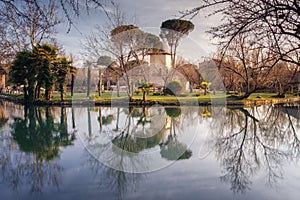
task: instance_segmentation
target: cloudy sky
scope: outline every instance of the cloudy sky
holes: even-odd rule
[[[179,11],[190,9],[199,6],[201,2],[200,0],[126,0],[118,0],[121,10],[128,16],[135,16],[136,25],[141,28],[150,32],[157,33],[159,32],[159,28],[162,22],[168,19],[176,18],[180,15]],[[192,20],[195,26],[194,31],[188,36],[190,37],[184,39],[180,45],[180,49],[182,54],[189,59],[191,58],[201,60],[210,56],[215,51],[215,47],[212,43],[210,36],[205,32],[212,26],[217,24],[220,20],[219,17],[206,17],[209,11],[202,12]],[[58,42],[63,45],[66,50],[67,54],[72,53],[79,59],[81,58],[80,52],[82,51],[80,42],[83,41],[85,36],[91,33],[96,25],[103,25],[108,21],[102,10],[91,10],[89,15],[84,14],[80,16],[80,18],[75,21],[75,27],[72,28],[70,33],[67,33],[67,24],[65,23],[58,28]]]

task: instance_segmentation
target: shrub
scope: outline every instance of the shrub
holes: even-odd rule
[[[137,95],[139,95],[141,92],[141,90],[136,90],[133,92]]]
[[[170,81],[167,85],[167,86],[165,90],[165,94],[176,95],[180,94],[182,91],[183,87],[181,82],[177,81]]]

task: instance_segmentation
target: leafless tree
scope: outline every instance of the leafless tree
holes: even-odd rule
[[[298,86],[299,82],[296,77],[299,76],[300,65],[298,65],[281,61],[282,62],[277,63],[272,70],[269,77],[271,83],[273,83],[274,84],[270,85],[274,89],[270,91],[277,92],[277,96],[280,97],[284,97],[285,95],[288,91],[292,91]]]
[[[183,75],[189,83],[189,89],[191,94],[193,91],[193,86],[198,86],[201,82],[203,79],[201,76],[201,75],[197,69],[196,65],[195,65],[184,60],[181,60],[177,65],[176,69],[179,73]]]
[[[203,10],[211,10],[208,12],[212,15],[222,14],[223,18],[223,23],[212,28],[209,32],[216,38],[218,38],[222,47],[221,51],[224,53],[235,39],[241,34],[250,34],[255,41],[262,41],[262,45],[268,46],[270,51],[277,55],[280,60],[293,63],[299,65],[300,41],[300,4],[299,0],[247,0],[243,1],[231,0],[204,0],[203,4],[193,9],[181,12],[184,17],[193,17]]]
[[[278,62],[277,56],[270,52],[269,48],[266,48],[259,43],[255,43],[249,35],[240,34],[235,38],[233,40],[228,47],[225,53],[218,58],[219,64],[220,69],[223,76],[224,80],[232,79],[230,84],[234,84],[234,88],[236,88],[240,91],[245,93],[238,98],[242,98],[241,99],[249,97],[251,94],[259,89],[264,89],[268,87],[272,84],[272,80],[270,79],[270,75],[271,71]]]
[[[48,1],[40,0],[24,0],[16,1],[0,0],[0,6],[10,7],[10,10],[4,10],[4,13],[12,12],[21,17],[30,20],[32,14],[22,9],[22,5],[30,4],[35,6],[37,8],[37,12],[47,21],[48,17],[47,18],[48,10],[43,9],[48,7],[49,3],[52,4],[58,5],[59,9],[62,13],[67,21],[69,26],[69,32],[74,23],[75,19],[85,12],[89,14],[90,9],[100,9],[105,12],[108,16],[107,6],[110,2],[110,4],[114,5],[114,0],[52,0]],[[48,23],[51,24],[51,19]]]
[[[60,22],[58,18],[58,8],[54,1],[49,1],[45,2],[41,5],[37,4],[32,1],[23,1],[16,5],[15,5],[13,1],[0,1],[0,7],[3,12],[0,13],[0,33],[1,37],[0,41],[1,49],[1,59],[0,64],[5,65],[9,64],[16,53],[17,52],[27,49],[32,49],[38,43],[44,42],[48,42],[55,43],[55,28]]]
[[[95,31],[88,36],[86,38],[82,45],[84,50],[84,55],[92,60],[97,60],[104,55],[108,55],[113,58],[114,62],[108,66],[107,73],[113,74],[114,77],[118,76],[117,82],[122,81],[125,83],[127,95],[131,101],[133,93],[133,80],[132,69],[138,66],[145,64],[145,57],[149,51],[160,48],[161,43],[158,37],[149,33],[143,31],[134,25],[134,19],[128,17],[120,10],[119,5],[116,4],[112,13],[110,13],[110,19],[106,25],[102,26],[96,26]]]

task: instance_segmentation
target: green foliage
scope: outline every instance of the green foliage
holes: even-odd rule
[[[174,54],[173,57],[174,60],[175,59],[176,51],[176,49],[179,44],[180,39],[184,36],[188,35],[194,28],[194,24],[191,22],[186,20],[176,19],[165,20],[161,25],[161,30],[160,37],[167,42],[168,42],[168,44],[171,49],[171,53]],[[173,64],[175,64],[175,61],[173,60]]]
[[[204,95],[206,95],[208,91],[208,87],[212,84],[209,82],[202,81],[201,84],[204,88]]]
[[[59,90],[61,94],[61,100],[64,100],[66,89],[66,83],[67,75],[76,72],[76,68],[72,66],[72,62],[67,59],[69,58],[65,57],[61,57],[63,58],[59,58],[57,62],[55,64],[55,69],[56,73],[55,73],[57,81],[57,82],[59,85]]]
[[[188,159],[192,156],[192,152],[189,150],[188,150],[186,145],[182,143],[179,142],[175,137],[169,136],[168,141],[164,144],[161,145],[161,148],[160,153],[162,157],[168,160],[173,160]]]
[[[51,96],[51,90],[53,85],[56,80],[55,74],[54,69],[55,71],[55,65],[57,64],[58,60],[58,51],[56,47],[52,45],[46,44],[37,44],[35,48],[34,47],[33,52],[38,60],[36,64],[39,68],[39,72],[37,76],[37,83],[39,87],[44,87],[45,89],[45,95],[47,100],[50,100]]]
[[[166,114],[170,117],[172,118],[176,118],[180,116],[181,114],[181,109],[178,107],[165,107]]]
[[[201,84],[204,88],[208,88],[211,84],[212,83],[208,82],[202,81]]]
[[[194,29],[194,24],[191,22],[186,20],[178,19],[170,19],[165,21],[164,21],[161,26],[162,29],[169,29],[178,32],[178,33],[186,35]]]
[[[109,115],[107,116],[102,116],[102,123],[103,125],[107,125],[111,124],[114,119],[114,116],[113,115]],[[98,120],[99,122],[99,117]]]
[[[178,81],[170,81],[167,85],[166,90],[165,88],[165,93],[171,95],[177,95],[181,93],[183,89],[182,83]]]
[[[136,29],[137,29],[139,28],[133,25],[121,25],[115,28],[111,31],[111,36],[115,36],[119,34],[124,33],[124,32]]]
[[[139,84],[138,88],[142,90],[143,94],[143,101],[146,101],[146,95],[150,88],[154,86],[153,84],[144,82],[144,83]]]
[[[137,95],[139,95],[141,92],[141,90],[136,90],[133,92]]]
[[[119,148],[128,152],[137,153],[138,153],[146,149],[152,148],[159,144],[161,140],[161,134],[156,134],[153,136],[145,138],[135,138],[134,136],[130,135],[126,135],[123,133],[113,139],[112,142],[114,144],[113,147],[113,151],[116,151],[118,147]]]
[[[162,42],[161,42],[159,37],[150,33],[145,33],[144,32],[145,36],[144,48],[147,49],[151,52],[158,52],[162,49],[163,45]]]
[[[50,100],[52,90],[55,83],[58,82],[60,90],[62,94],[65,93],[66,78],[68,74],[72,74],[76,73],[76,68],[71,65],[72,62],[69,61],[67,57],[59,57],[59,53],[57,48],[55,46],[47,44],[37,44],[35,48],[31,51],[24,51],[17,53],[12,66],[9,73],[11,83],[17,86],[24,85],[24,98],[27,102],[31,103],[34,101],[35,97],[39,97],[39,92],[41,87],[45,87],[45,96],[47,100]],[[61,95],[63,100],[63,95]]]
[[[16,56],[15,60],[14,60],[9,73],[9,78],[10,76],[9,82],[13,83],[15,85],[19,86],[23,86],[25,100],[29,102],[32,102],[34,98],[34,89],[36,74],[38,70],[35,64],[36,59],[34,54],[32,52],[26,51],[22,51],[24,52],[17,52]]]
[[[138,85],[139,90],[140,89],[146,90],[149,89],[154,86],[152,83],[148,83],[145,82],[141,83]]]
[[[141,38],[143,33],[139,28],[133,25],[122,25],[115,28],[111,31],[111,39],[115,44],[118,49],[120,48],[124,50],[125,47],[131,45]],[[121,53],[120,51],[119,53]]]
[[[32,61],[32,53],[27,51],[22,51],[24,52],[18,52],[16,55],[16,57],[11,67],[9,74],[9,82],[13,83],[18,86],[23,85],[25,85],[27,81],[27,77],[30,77],[30,74],[35,74],[31,72],[33,71]]]
[[[172,67],[175,67],[176,63],[176,53],[179,42],[181,38],[189,34],[194,28],[194,24],[191,22],[186,20],[176,19],[171,19],[163,22],[162,21],[161,28],[160,26],[161,30],[160,36],[164,41],[168,43],[169,47],[169,50],[171,54],[171,63]]]
[[[97,62],[97,64],[104,66],[106,66],[106,67],[112,64],[113,63],[113,59],[109,56],[100,56]]]

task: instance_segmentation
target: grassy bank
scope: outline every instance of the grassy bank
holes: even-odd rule
[[[242,105],[249,106],[267,104],[272,104],[288,102],[293,102],[300,101],[300,97],[298,97],[292,94],[287,94],[285,98],[276,98],[274,93],[254,93],[246,99],[242,100],[233,99],[232,96],[223,94],[210,94],[206,95],[184,94],[179,96],[161,95],[153,95],[151,94],[147,95],[147,102],[145,103],[142,102],[142,95],[133,95],[133,101],[129,104],[135,105],[150,104],[156,104],[156,103],[168,105],[209,105],[213,104]],[[53,94],[53,97],[51,101],[47,101],[42,98],[36,101],[35,104],[40,105],[70,105],[74,104],[83,105],[87,104],[104,105],[108,105],[112,103],[121,104],[128,104],[128,98],[126,93],[121,93],[120,97],[117,97],[115,93],[106,92],[99,96],[96,94],[91,95],[88,98],[85,93],[75,93],[73,97],[68,93],[66,97],[64,102],[60,101],[60,95],[57,93]],[[22,103],[23,95],[3,94],[0,97],[0,98],[15,102]]]

